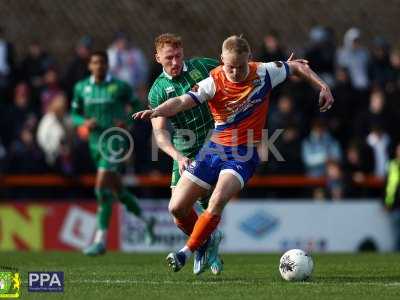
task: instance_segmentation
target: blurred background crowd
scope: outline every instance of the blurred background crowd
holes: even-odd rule
[[[343,36],[338,36],[332,28],[314,25],[309,32],[309,38],[294,55],[307,59],[312,69],[330,85],[336,102],[329,112],[321,114],[318,109],[318,93],[298,78],[292,77],[273,92],[267,128],[271,134],[277,129],[285,129],[274,144],[286,161],[281,162],[272,156],[259,167],[258,174],[302,174],[312,177],[329,177],[327,192],[315,189],[314,197],[322,197],[321,193],[327,193],[329,198],[355,197],[362,196],[347,183],[361,181],[368,175],[374,175],[381,178],[385,177],[389,160],[395,155],[400,133],[396,125],[400,112],[400,50],[386,40],[384,36],[377,36],[366,45],[362,30],[354,27],[347,30]],[[55,173],[70,177],[79,174],[93,173],[94,169],[88,151],[86,142],[77,135],[70,122],[69,109],[73,94],[74,83],[88,76],[87,65],[90,52],[94,50],[92,37],[84,36],[76,43],[75,52],[71,53],[67,63],[60,63],[60,59],[48,51],[45,44],[32,42],[21,57],[16,56],[12,37],[6,34],[6,28],[0,28],[0,173],[5,174],[26,174]],[[147,105],[147,93],[154,80],[162,71],[157,63],[150,59],[153,55],[137,47],[133,37],[119,31],[110,43],[108,49],[111,74],[129,83],[143,104]],[[127,172],[138,174],[162,174],[170,172],[170,159],[161,153],[157,162],[151,161],[151,123],[137,121],[132,131],[136,146],[134,155],[127,165]],[[258,45],[252,44],[254,61],[266,61],[287,60],[291,51],[277,32],[269,31]]]

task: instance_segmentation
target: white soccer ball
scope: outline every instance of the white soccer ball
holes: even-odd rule
[[[311,275],[313,271],[314,265],[313,261],[310,255],[302,250],[298,249],[292,249],[283,254],[280,260],[279,266],[279,270],[282,278],[288,281],[300,281],[307,280]]]

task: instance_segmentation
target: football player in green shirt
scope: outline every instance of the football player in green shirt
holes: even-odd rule
[[[112,211],[112,201],[118,199],[128,210],[145,223],[145,238],[148,243],[152,243],[154,236],[153,231],[154,219],[147,220],[143,216],[136,197],[132,194],[122,185],[120,173],[123,167],[123,161],[127,159],[133,147],[133,143],[128,132],[124,129],[131,124],[130,113],[138,110],[141,106],[140,101],[133,96],[131,88],[127,83],[112,77],[108,73],[108,58],[106,52],[100,51],[91,54],[88,67],[92,76],[76,83],[74,90],[74,97],[72,103],[72,119],[74,126],[89,130],[89,149],[97,168],[97,173],[95,187],[95,195],[98,202],[97,221],[98,228],[96,232],[93,244],[83,251],[90,256],[104,254],[106,250],[106,238]]]
[[[192,109],[178,114],[168,119],[163,117],[152,119],[153,130],[158,146],[173,159],[173,166],[171,182],[172,193],[182,173],[194,158],[206,141],[210,130],[214,129],[214,122],[207,104],[202,104]],[[163,71],[152,85],[148,98],[151,107],[155,108],[170,98],[182,95],[195,87],[196,83],[208,77],[210,71],[219,65],[219,61],[208,58],[196,58],[184,60],[182,39],[175,34],[165,33],[155,38],[156,61],[162,65]],[[174,218],[175,223],[185,234],[190,235],[197,218],[197,213],[193,209],[181,218]],[[213,248],[217,253],[222,234],[218,229],[204,248]],[[201,263],[198,259],[205,259],[201,252],[207,249],[200,249],[195,257],[193,270],[195,274],[199,274]],[[222,270],[223,265],[218,255],[216,259],[210,266],[212,273],[218,275]],[[172,142],[168,131],[168,120],[172,124],[174,131]],[[203,209],[208,204],[202,202]],[[174,209],[170,203],[169,210]]]

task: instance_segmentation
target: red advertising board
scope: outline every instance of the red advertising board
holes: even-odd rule
[[[79,250],[89,245],[93,239],[96,228],[96,214],[97,204],[94,202],[81,202],[74,200],[75,201],[53,202],[27,202],[15,204],[6,204],[0,205],[0,250]],[[113,206],[113,211],[108,236],[108,249],[113,250],[119,249],[119,217],[120,211],[116,202]]]

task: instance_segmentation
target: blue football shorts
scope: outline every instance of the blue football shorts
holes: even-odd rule
[[[209,141],[202,148],[195,158],[195,159],[184,172],[185,176],[205,189],[210,189],[217,181],[220,174],[226,173],[230,173],[235,176],[240,182],[242,188],[255,172],[255,170],[259,163],[259,157],[255,146],[240,145],[236,146],[225,146]]]

